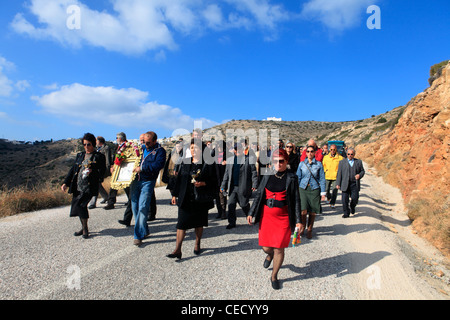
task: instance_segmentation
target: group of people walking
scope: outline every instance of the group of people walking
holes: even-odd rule
[[[157,142],[157,134],[150,131],[141,136],[142,155],[139,166],[133,168],[136,176],[127,193],[135,221],[134,234],[134,244],[140,246],[149,235],[148,223],[151,206],[154,202],[154,187],[160,171],[164,168],[162,178],[172,195],[171,204],[178,206],[177,230],[174,250],[166,256],[175,259],[182,259],[182,246],[187,230],[195,229],[194,254],[200,255],[203,229],[208,226],[208,211],[217,205],[218,217],[228,219],[227,229],[236,228],[236,209],[238,203],[246,216],[248,224],[259,223],[259,243],[266,255],[262,265],[266,268],[273,264],[271,282],[274,289],[280,289],[278,274],[283,262],[285,250],[289,245],[292,232],[296,228],[309,239],[313,237],[313,227],[316,215],[322,212],[321,201],[327,200],[334,209],[337,193],[341,189],[344,218],[354,213],[358,201],[361,178],[365,175],[362,161],[355,158],[355,151],[352,147],[347,150],[347,160],[338,154],[336,145],[329,146],[329,151],[319,148],[314,140],[310,140],[303,150],[296,149],[294,144],[289,142],[285,146],[281,140],[276,148],[270,150],[270,163],[261,170],[258,148],[252,149],[245,142],[229,145],[222,141],[203,143],[201,130],[194,130],[191,141],[186,145],[179,140],[167,158],[165,149]],[[85,151],[79,153],[61,188],[73,194],[70,216],[79,216],[83,228],[74,235],[88,237],[88,205],[92,198],[96,199],[107,171],[112,171],[113,165],[108,168],[105,154],[102,150],[102,138],[88,133],[81,140]],[[204,161],[204,157],[211,157],[214,161]],[[250,205],[251,195],[256,191],[253,201]],[[97,150],[97,141],[100,145]]]

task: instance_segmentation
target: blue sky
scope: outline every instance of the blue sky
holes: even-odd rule
[[[446,0],[429,1],[383,0],[223,0],[219,1],[201,0],[52,0],[2,1],[0,8],[0,138],[22,140],[37,140],[78,138],[88,131],[112,141],[118,131],[125,131],[130,138],[137,138],[141,132],[153,130],[161,137],[167,137],[180,130],[192,130],[196,120],[204,129],[231,119],[248,119],[261,120],[271,116],[290,121],[340,121],[357,120],[380,114],[407,103],[411,98],[428,87],[429,66],[450,58],[450,2]],[[367,22],[374,12],[366,9],[374,4],[380,9],[381,29],[368,29]]]

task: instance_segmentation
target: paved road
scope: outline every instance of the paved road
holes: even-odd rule
[[[265,256],[258,246],[258,227],[246,225],[242,211],[238,211],[238,228],[226,230],[227,221],[215,219],[216,209],[210,211],[209,227],[205,228],[202,244],[204,252],[199,256],[193,255],[194,235],[189,231],[183,247],[183,259],[178,262],[165,257],[174,249],[175,241],[176,207],[169,205],[169,193],[162,187],[156,191],[158,208],[157,220],[150,223],[151,237],[145,240],[143,246],[138,248],[133,245],[133,228],[126,228],[116,222],[123,217],[125,199],[122,195],[115,210],[108,211],[98,208],[91,211],[90,227],[91,239],[84,239],[71,235],[80,228],[78,219],[69,217],[69,207],[64,207],[0,219],[0,299],[132,299],[189,300],[305,299],[449,299],[442,292],[434,288],[415,272],[411,246],[400,238],[393,226],[397,228],[407,227],[407,222],[393,216],[392,205],[386,198],[371,191],[380,180],[369,173],[365,178],[359,206],[356,215],[348,219],[342,219],[341,209],[333,210],[324,205],[324,213],[316,219],[314,239],[303,238],[301,246],[287,249],[285,261],[279,275],[283,289],[276,291],[272,289],[269,280],[271,269],[267,270],[261,267]]]

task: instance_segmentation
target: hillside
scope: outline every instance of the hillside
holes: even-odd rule
[[[431,242],[449,257],[450,253],[450,182],[449,160],[450,150],[450,64],[447,60],[431,75],[430,82],[431,86],[416,96],[405,106],[397,124],[389,133],[358,147],[358,155],[376,169],[386,182],[400,189],[408,209],[408,214],[416,231]]]
[[[0,154],[3,164],[0,168],[0,187],[11,188],[25,186],[32,187],[39,183],[46,182],[57,183],[61,182],[67,173],[75,158],[74,152],[77,148],[78,140],[59,140],[61,141],[38,143],[40,144],[15,144],[5,141],[0,141]]]
[[[388,135],[397,123],[405,108],[404,105],[380,115],[374,115],[370,118],[356,121],[336,122],[302,121],[269,121],[247,120],[235,120],[204,130],[204,138],[208,139],[211,137],[217,138],[217,132],[220,132],[225,137],[228,130],[238,133],[240,129],[245,134],[255,132],[258,137],[259,130],[266,130],[268,134],[268,142],[270,142],[270,134],[278,130],[280,138],[285,142],[290,141],[294,142],[298,146],[304,146],[310,138],[315,139],[319,146],[330,140],[344,140],[348,146],[357,146],[361,144],[376,140],[383,136]],[[189,137],[184,137],[185,140]]]

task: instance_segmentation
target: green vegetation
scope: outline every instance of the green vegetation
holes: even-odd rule
[[[433,65],[430,69],[430,75],[431,77],[435,75],[438,70],[449,62],[450,60],[446,60],[444,61],[443,61],[437,64]]]

